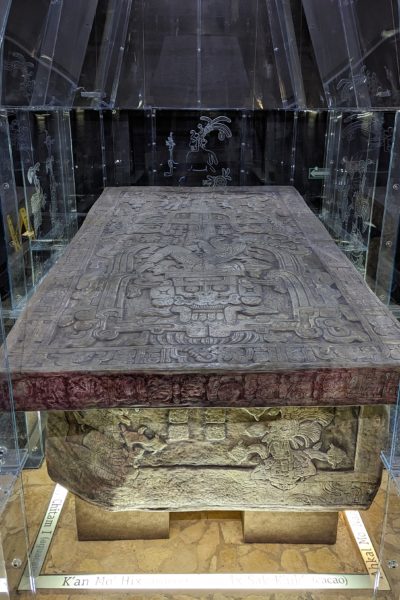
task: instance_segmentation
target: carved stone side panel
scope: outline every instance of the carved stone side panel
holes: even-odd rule
[[[53,373],[47,375],[15,377],[13,383],[14,402],[17,410],[67,410],[75,408],[117,407],[171,407],[266,406],[298,404],[305,405],[339,405],[388,404],[396,401],[399,374],[391,369],[369,367],[356,369],[328,369],[246,374],[164,374],[154,374],[143,372],[139,374],[84,374],[75,372],[64,375]],[[7,405],[0,393],[0,407],[7,411]],[[36,358],[40,362],[40,352]]]
[[[380,478],[380,451],[384,444],[387,428],[387,407],[296,407],[288,406],[239,409],[108,409],[69,412],[51,412],[49,416],[47,454],[48,469],[51,477],[84,499],[112,510],[152,509],[157,510],[197,510],[224,508],[245,510],[253,508],[283,510],[305,507],[310,510],[336,510],[346,507],[367,507],[378,489]]]

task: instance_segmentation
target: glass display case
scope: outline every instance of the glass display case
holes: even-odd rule
[[[4,49],[3,105],[39,107],[143,108],[147,107],[202,108],[238,108],[291,107],[305,105],[298,53],[289,3],[271,1],[260,3],[254,0],[245,3],[201,0],[184,6],[178,1],[167,2],[94,0],[84,3],[42,1],[34,19],[21,23],[20,15],[25,5],[24,0],[8,3]],[[83,23],[77,32],[73,23]]]
[[[317,0],[303,0],[303,5],[328,108],[347,108],[397,108],[399,103],[399,76],[398,55],[399,51],[398,26],[399,15],[397,3],[390,0],[384,0],[378,4],[342,0],[332,3],[328,7]]]
[[[178,194],[191,188],[210,194],[266,186],[294,186],[315,218],[311,239],[321,222],[364,281],[395,317],[400,317],[399,258],[399,164],[400,125],[399,6],[397,1],[338,0],[327,4],[317,0],[193,0],[189,2],[150,0],[37,0],[34,11],[27,0],[0,0],[0,254],[2,411],[0,415],[0,506],[1,514],[0,597],[21,598],[62,593],[119,595],[163,594],[163,598],[178,597],[187,590],[205,598],[211,589],[223,600],[238,594],[280,599],[369,598],[395,599],[400,592],[399,521],[399,405],[382,406],[390,415],[390,436],[376,448],[385,468],[381,487],[368,510],[341,510],[336,544],[244,542],[240,510],[169,512],[169,539],[127,539],[120,533],[137,518],[127,511],[114,514],[113,525],[120,537],[89,540],[90,530],[110,522],[48,476],[47,467],[64,437],[80,457],[96,451],[101,460],[88,482],[97,482],[107,461],[114,461],[118,472],[125,451],[134,465],[145,456],[150,470],[167,435],[179,446],[195,438],[217,445],[233,425],[215,406],[201,414],[197,408],[160,407],[167,391],[160,390],[159,429],[151,429],[151,419],[133,402],[129,409],[144,416],[145,428],[135,412],[96,428],[91,425],[102,418],[101,410],[83,406],[61,413],[66,384],[48,388],[60,364],[47,373],[41,384],[54,410],[37,412],[43,396],[39,387],[28,412],[14,409],[35,395],[8,371],[6,333],[15,331],[28,302],[47,290],[41,310],[43,331],[27,318],[27,342],[37,344],[37,365],[45,361],[39,350],[53,310],[63,305],[62,283],[46,277],[55,265],[67,283],[75,262],[83,259],[88,248],[84,245],[67,266],[62,259],[93,205],[107,188],[116,188],[116,209],[137,188],[156,187],[169,203],[164,225],[175,232],[171,238],[176,246],[180,233],[203,228],[210,237],[194,248],[191,269],[208,260],[213,239],[215,276],[232,285],[235,273],[222,273],[222,257],[228,263],[238,245],[235,227],[222,216],[217,224],[198,210],[192,220],[175,212]],[[353,419],[363,411],[347,400],[338,434],[323,420],[297,424],[301,440],[293,434],[282,451],[289,478],[303,469],[302,484],[319,469],[324,475],[359,427]],[[92,277],[106,262],[103,255],[91,264],[86,281],[72,293],[72,304],[94,293],[75,323],[69,314],[60,320],[62,330],[74,329],[65,346],[78,372],[84,362],[75,345],[94,327],[91,319],[98,299]],[[197,322],[190,330],[197,339],[206,319],[223,319],[211,301],[227,291],[222,286],[198,292],[174,281],[186,295],[198,293],[209,311],[195,306]],[[259,405],[246,414],[256,431],[277,429],[285,413],[273,412],[270,423]],[[331,318],[339,290],[321,275],[315,289],[328,305],[318,318]],[[241,325],[251,313],[259,324],[257,282],[252,280],[252,289],[238,290],[247,300],[244,314],[234,317]],[[146,275],[140,285],[131,281],[124,292],[133,307],[146,293]],[[259,443],[248,465],[240,443],[230,451],[248,469],[256,459],[268,463]],[[311,338],[317,327],[310,312],[302,310],[303,326],[298,337]],[[371,316],[371,326],[386,342],[393,333],[386,320]],[[81,385],[76,397],[101,396],[102,388],[90,381]],[[104,434],[126,440],[109,455],[104,454]],[[162,259],[184,265],[187,254],[172,251]],[[160,326],[152,333],[160,338],[166,309],[157,296]],[[150,526],[166,531],[165,521],[154,509]],[[151,232],[156,240],[156,223],[143,221],[138,236]],[[115,319],[120,306],[104,306],[105,321]],[[103,322],[96,334],[111,346],[110,332]],[[368,337],[359,337],[360,352],[369,357]],[[283,283],[273,282],[270,299],[283,293]],[[110,405],[116,387],[129,397],[121,382],[108,388]],[[351,487],[357,505],[365,481]],[[330,368],[337,357],[329,350],[323,359]],[[227,385],[226,401],[235,400],[236,389]],[[358,318],[351,306],[345,316],[351,324]],[[209,349],[213,357],[223,355],[217,342]],[[384,427],[386,417],[374,415],[376,428]],[[328,485],[323,494],[332,498],[340,492]],[[290,388],[293,395],[303,392],[300,380]],[[340,325],[333,319],[332,336],[341,335]],[[230,235],[231,248],[221,247],[223,235]],[[261,216],[274,225],[270,206]],[[154,250],[153,245],[140,250],[146,260]],[[104,231],[104,239],[116,224],[111,218]],[[123,350],[103,365],[123,359]],[[199,393],[196,381],[184,393]],[[131,233],[122,222],[121,239]],[[278,484],[282,498],[292,492]],[[148,277],[160,275],[157,263]],[[187,412],[193,411],[193,434]],[[357,449],[369,446],[361,439]],[[300,258],[289,265],[302,266]]]
[[[0,520],[1,524],[0,563],[0,598],[10,598],[14,594],[21,576],[21,568],[29,563],[28,557],[29,547],[27,533],[22,479],[21,470],[30,463],[38,467],[43,459],[42,436],[39,413],[16,413],[14,408],[12,384],[9,372],[6,340],[3,316],[0,302],[1,377],[0,398],[1,403],[0,420]]]
[[[77,230],[76,200],[75,196],[74,175],[69,116],[68,112],[56,111],[45,113],[22,111],[12,112],[8,111],[1,114],[1,143],[3,159],[0,176],[2,190],[1,201],[1,208],[5,246],[7,249],[10,301],[4,310],[18,311],[26,297],[55,261]]]

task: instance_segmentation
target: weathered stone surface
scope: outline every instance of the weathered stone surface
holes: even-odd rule
[[[313,512],[255,511],[243,511],[243,533],[245,542],[254,543],[321,544],[335,544],[337,536],[338,512]]]
[[[165,539],[169,537],[169,513],[165,512],[151,511],[152,512],[139,511],[110,512],[83,500],[78,497],[75,500],[75,507],[77,534],[80,541],[122,540],[143,539]]]
[[[14,397],[17,409],[79,409],[94,407],[153,406],[206,406],[341,405],[395,402],[399,376],[400,354],[400,327],[367,286],[293,188],[234,188],[215,190],[146,187],[106,189],[68,249],[38,289],[7,340],[14,383]]]
[[[381,467],[379,449],[383,446],[387,429],[387,408],[383,406],[369,407],[280,407],[244,409],[104,409],[49,413],[47,449],[47,463],[50,476],[85,500],[112,510],[162,510],[177,511],[190,510],[233,509],[335,511],[351,507],[367,508],[379,486]]]

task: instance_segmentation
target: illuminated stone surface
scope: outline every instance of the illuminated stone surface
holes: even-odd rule
[[[85,499],[110,509],[199,510],[210,508],[335,510],[344,507],[368,507],[380,481],[379,451],[384,444],[387,426],[386,409],[381,405],[395,401],[400,367],[400,326],[370,290],[293,188],[229,188],[219,191],[196,188],[121,188],[105,190],[68,249],[37,291],[8,338],[16,406],[21,409],[64,409],[72,412],[49,414],[48,466],[52,477]]]
[[[242,510],[338,510],[351,507],[367,508],[379,486],[381,470],[380,450],[384,444],[387,430],[387,412],[385,406],[369,407],[278,407],[262,409],[103,409],[65,412],[57,411],[49,413],[47,445],[46,449],[48,470],[51,477],[87,501],[112,510],[148,509],[177,511],[221,509]]]
[[[111,188],[103,193],[64,255],[42,283],[12,331],[8,341],[16,404],[19,409],[80,409],[93,407],[152,406],[221,406],[324,405],[386,403],[395,402],[400,360],[400,327],[373,294],[293,188],[228,188],[220,191],[198,188],[146,188]]]

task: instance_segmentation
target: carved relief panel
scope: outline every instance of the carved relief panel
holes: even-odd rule
[[[277,195],[272,192],[267,196],[236,193],[232,202],[223,195],[197,194],[192,197],[181,192],[177,198],[158,192],[150,206],[140,210],[141,195],[132,193],[126,201],[122,195],[117,217],[108,223],[88,265],[59,320],[51,344],[55,349],[64,340],[69,348],[108,348],[106,362],[112,365],[115,348],[130,348],[129,359],[136,363],[180,363],[184,364],[219,363],[251,364],[266,360],[265,348],[270,345],[308,343],[314,360],[323,359],[326,350],[332,343],[339,355],[348,356],[350,342],[371,342],[371,337],[352,308],[345,300],[335,280],[302,236],[295,219],[277,200]],[[63,361],[58,351],[48,354],[50,360]]]
[[[378,487],[381,467],[377,449],[383,447],[387,426],[387,412],[385,407],[366,407],[319,408],[287,406],[283,407],[238,409],[120,409],[50,413],[47,458],[49,472],[52,478],[85,499],[114,510],[141,508],[178,510],[186,508],[199,509],[220,507],[285,509],[305,506],[323,510],[347,506],[367,507]]]
[[[150,406],[268,406],[295,403],[289,388],[301,393],[301,404],[320,406],[395,402],[400,352],[400,329],[397,323],[370,290],[293,188],[231,188],[227,191],[171,188],[121,188],[107,190],[96,204],[69,248],[37,291],[9,337],[8,344],[16,404],[21,409],[36,407],[68,409],[97,407]],[[225,377],[231,377],[234,391],[225,394]],[[254,380],[262,391],[255,396],[251,391]]]

